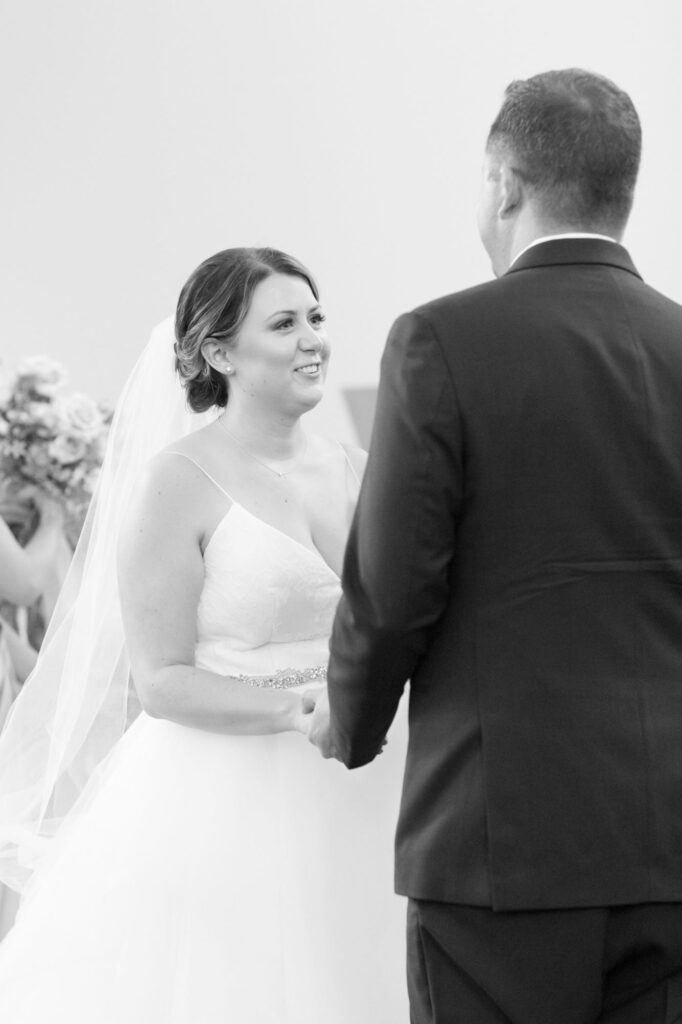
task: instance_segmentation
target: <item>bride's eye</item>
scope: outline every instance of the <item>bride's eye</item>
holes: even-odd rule
[[[291,327],[294,321],[290,318],[286,319],[281,321],[275,324],[275,330],[285,329]]]
[[[320,325],[325,322],[327,318],[326,315],[321,312],[317,312],[310,317],[311,322]]]

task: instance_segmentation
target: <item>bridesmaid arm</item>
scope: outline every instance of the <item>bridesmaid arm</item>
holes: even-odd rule
[[[20,637],[10,624],[0,617],[0,632],[4,637],[15,674],[20,683],[24,682],[35,666],[37,658],[37,651],[32,648],[29,643]]]
[[[213,492],[198,492],[195,475],[189,473],[184,460],[153,459],[139,488],[120,536],[118,552],[118,576],[124,631],[137,693],[147,715],[215,732],[246,735],[268,734],[294,730],[307,734],[309,701],[304,705],[300,694],[292,691],[253,687],[242,679],[227,677],[194,666],[197,610],[204,579],[204,566],[201,548],[207,526],[201,519],[216,501]]]
[[[63,517],[59,506],[53,501],[44,498],[36,490],[36,499],[41,501],[41,518],[35,534],[24,548],[16,541],[8,525],[0,517],[0,598],[19,605],[29,605],[39,598],[53,570],[53,562],[59,550],[59,543],[63,538],[62,529]]]

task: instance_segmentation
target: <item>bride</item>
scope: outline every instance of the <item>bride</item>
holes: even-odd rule
[[[403,988],[403,907],[392,891],[392,832],[398,804],[405,728],[400,721],[377,765],[350,774],[335,761],[323,761],[306,739],[312,711],[323,683],[344,547],[363,466],[363,453],[304,430],[300,418],[321,399],[330,349],[316,283],[300,262],[274,249],[230,249],[207,260],[194,272],[180,294],[175,325],[175,365],[193,415],[180,424],[177,384],[170,385],[174,343],[167,328],[157,329],[121,400],[90,519],[36,671],[19,699],[0,743],[0,876],[25,892],[17,923],[0,947],[0,1018],[8,1024],[226,1024],[392,1024],[409,1016]]]

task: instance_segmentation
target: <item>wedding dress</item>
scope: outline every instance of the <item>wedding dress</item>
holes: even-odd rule
[[[27,891],[15,927],[0,946],[0,1020],[5,1024],[366,1024],[393,1024],[409,1018],[404,983],[404,905],[392,890],[392,838],[398,805],[407,726],[401,711],[382,755],[370,766],[350,773],[335,761],[325,761],[299,733],[247,736],[214,734],[148,716],[143,711],[112,750],[82,796],[78,814],[67,820]],[[326,664],[329,634],[341,587],[337,576],[318,553],[271,526],[226,496],[228,508],[206,547],[204,584],[197,613],[196,665],[223,675],[269,675],[279,669],[305,669]]]
[[[20,689],[3,629],[0,621],[0,729]],[[16,893],[0,883],[0,941],[9,930],[14,922],[18,905],[18,898]]]

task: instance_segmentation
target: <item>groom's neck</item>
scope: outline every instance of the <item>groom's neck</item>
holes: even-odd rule
[[[539,239],[551,236],[576,233],[583,234],[595,234],[607,236],[617,241],[621,240],[624,229],[615,227],[611,224],[581,223],[556,219],[529,207],[520,214],[509,237],[507,269],[519,253]]]

